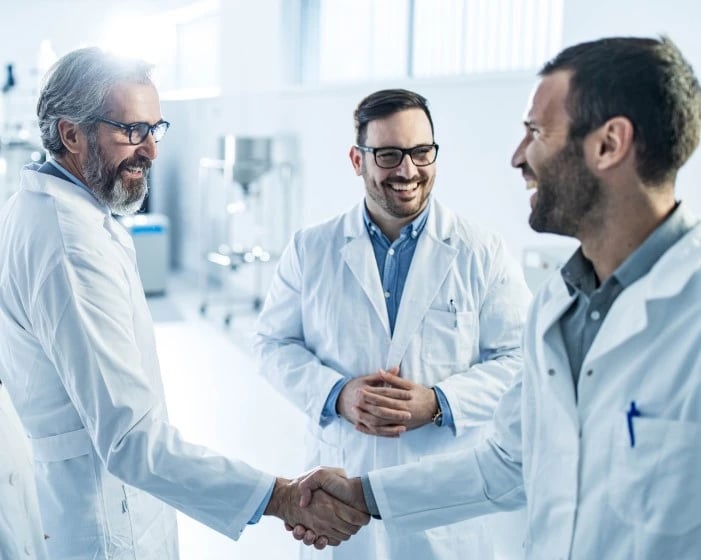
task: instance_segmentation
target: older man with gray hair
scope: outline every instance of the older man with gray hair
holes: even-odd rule
[[[137,211],[147,193],[147,174],[169,124],[161,115],[158,93],[149,76],[150,67],[141,61],[124,61],[92,47],[71,52],[56,63],[44,82],[37,108],[42,141],[53,158],[41,167],[23,170],[21,190],[0,210],[0,370],[31,442],[35,459],[37,487],[50,557],[78,559],[173,559],[179,557],[174,507],[233,539],[264,514],[275,515],[292,524],[303,524],[326,536],[318,546],[340,544],[369,520],[367,516],[323,494],[308,513],[299,508],[299,483],[265,474],[245,464],[185,441],[168,419],[150,315],[136,269],[133,243],[125,230],[112,216]]]

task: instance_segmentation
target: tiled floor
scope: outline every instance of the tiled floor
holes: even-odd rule
[[[169,283],[167,296],[149,300],[155,323],[159,356],[171,421],[190,440],[246,462],[272,474],[294,477],[303,470],[303,435],[304,417],[256,374],[251,349],[251,338],[254,316],[250,311],[235,316],[227,330],[214,309],[205,319],[198,314],[198,295],[189,282],[177,277]],[[266,517],[257,525],[247,528],[237,543],[179,513],[181,560],[283,560],[297,558],[298,544],[284,531],[281,520]]]

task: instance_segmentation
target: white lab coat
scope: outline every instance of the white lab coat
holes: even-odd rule
[[[390,333],[386,306],[372,245],[363,220],[362,205],[326,223],[297,232],[282,257],[259,320],[256,343],[260,357],[260,371],[277,389],[310,418],[306,444],[309,465],[341,466],[352,476],[377,468],[415,461],[427,455],[476,445],[490,425],[496,404],[521,365],[520,336],[530,296],[517,263],[507,254],[500,238],[474,228],[433,199],[424,231],[420,235],[402,296],[393,337]],[[402,376],[430,387],[437,384],[445,393],[454,416],[458,436],[448,428],[428,425],[393,438],[367,436],[340,417],[323,427],[319,425],[322,409],[333,385],[343,377],[361,376],[400,364]],[[338,548],[314,554],[314,558],[402,560],[492,558],[491,543],[480,520],[410,535],[402,539],[388,539],[382,523],[375,522]],[[519,538],[518,527],[511,531]]]
[[[65,559],[173,559],[178,557],[174,507],[232,538],[238,537],[272,483],[274,478],[185,441],[168,421],[155,344],[152,322],[137,272],[133,244],[125,229],[86,191],[66,181],[30,170],[22,171],[22,188],[0,211],[0,370],[33,446],[37,487],[50,557]]]
[[[47,556],[39,508],[30,449],[20,421],[4,386],[0,385],[0,558],[9,560],[22,558],[42,560],[46,560]]]
[[[601,558],[697,560],[701,553],[701,374],[701,226],[697,225],[661,257],[648,274],[619,294],[583,362],[578,385],[578,403],[558,321],[572,300],[558,274],[535,298],[525,330],[523,383],[515,385],[504,397],[496,412],[498,430],[493,442],[462,453],[396,469],[369,473],[383,518],[396,530],[412,530],[458,520],[500,507],[512,507],[528,499],[528,535],[526,546],[527,558],[592,560]],[[626,412],[634,400],[641,416],[632,419],[635,446],[631,442]]]

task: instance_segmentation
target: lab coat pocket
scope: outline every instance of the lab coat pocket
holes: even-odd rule
[[[429,309],[424,318],[422,333],[422,360],[438,366],[469,367],[472,352],[471,351],[479,337],[475,324],[477,319],[477,314],[472,311],[451,311],[439,309]]]
[[[701,461],[701,423],[638,416],[631,419],[635,445],[631,447],[631,435],[626,415],[622,414],[614,426],[608,484],[609,503],[621,520],[630,525],[634,525],[645,531],[666,535],[682,535],[701,525],[701,511],[698,506],[701,501],[701,478],[698,474]]]

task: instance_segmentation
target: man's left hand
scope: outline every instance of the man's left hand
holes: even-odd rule
[[[364,388],[365,405],[401,410],[408,410],[412,416],[406,421],[399,421],[396,423],[405,425],[408,431],[431,423],[434,415],[438,409],[438,405],[435,393],[432,389],[404,378],[398,376],[399,371],[397,367],[391,371],[380,370],[380,374],[386,386],[368,387]],[[396,400],[393,396],[395,388],[409,393],[409,399]]]

